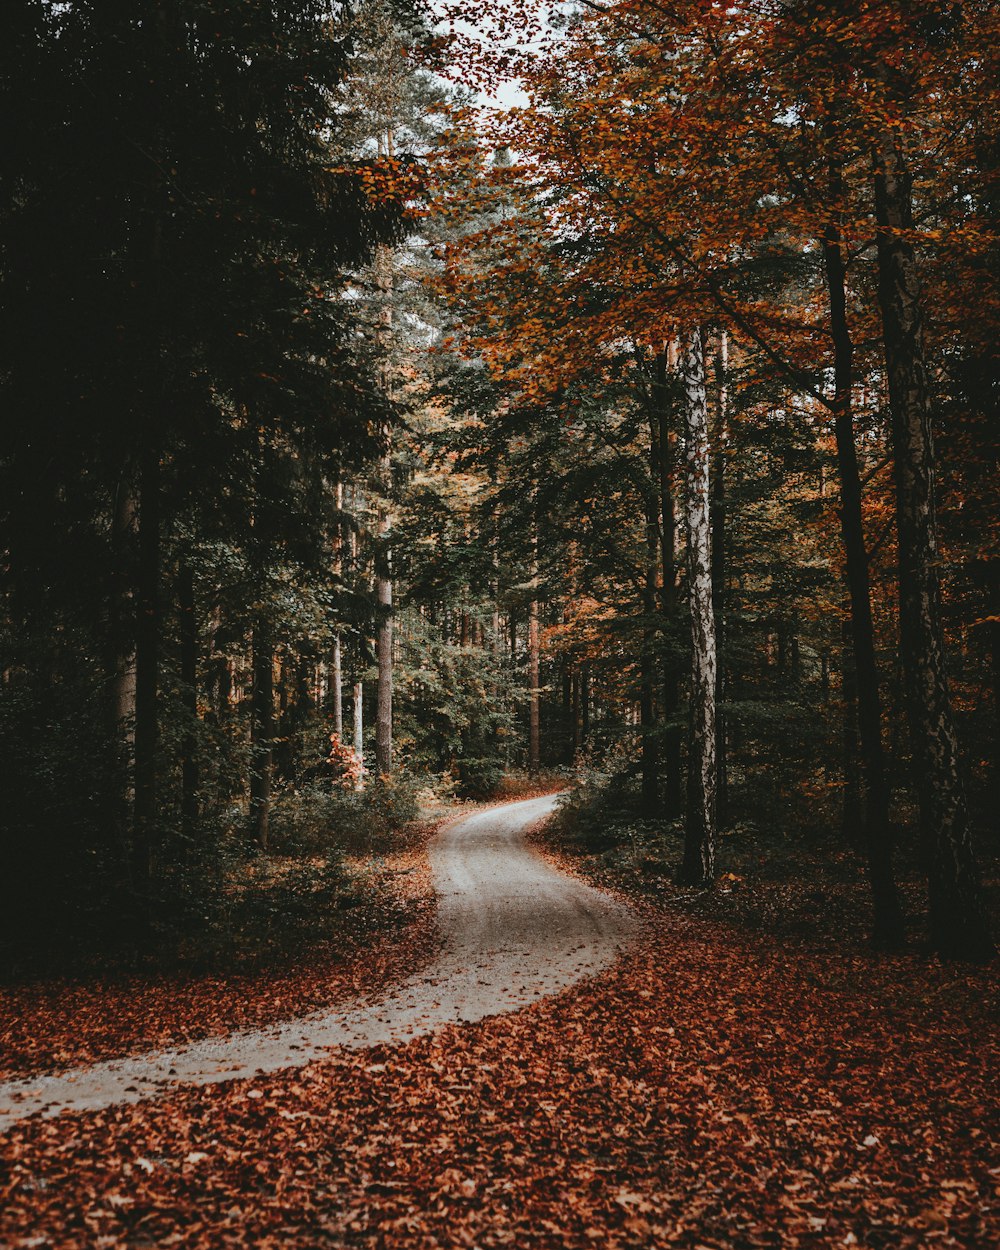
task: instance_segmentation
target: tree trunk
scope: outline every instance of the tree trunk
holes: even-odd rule
[[[251,830],[261,851],[266,852],[268,847],[271,787],[272,782],[274,721],[273,644],[268,624],[261,619],[255,625],[253,637],[252,739],[254,746],[250,793]]]
[[[900,631],[910,730],[918,787],[921,833],[929,877],[930,934],[933,947],[945,957],[986,959],[993,951],[972,845],[972,830],[946,673],[940,607],[933,448],[918,271],[913,247],[904,233],[913,229],[910,176],[897,134],[886,131],[875,154],[875,186],[880,304],[889,390],[899,552]]]
[[[357,789],[363,789],[365,784],[364,761],[364,725],[363,702],[363,683],[359,681],[353,686],[353,741],[354,749],[359,765]]]
[[[853,344],[847,316],[846,272],[839,226],[831,220],[824,237],[824,257],[829,300],[835,376],[834,422],[841,497],[840,520],[850,605],[851,647],[857,704],[857,722],[865,781],[864,834],[873,907],[872,937],[878,946],[898,946],[904,938],[904,919],[892,868],[892,839],[889,812],[890,797],[882,739],[881,700],[872,615],[868,560],[863,531],[862,490],[855,441],[852,399],[853,375]],[[836,204],[842,198],[843,188],[839,168],[831,167],[831,197]],[[853,820],[853,796],[848,785],[844,818]],[[848,705],[844,715],[850,720],[853,711]]]
[[[992,777],[994,800],[994,821],[1000,814],[1000,618],[987,623],[989,660],[993,701],[993,728]]]
[[[343,741],[343,680],[342,647],[340,635],[337,634],[334,639],[330,661],[330,690],[329,697],[333,718],[333,730],[337,735],[339,741]],[[342,580],[344,562],[343,551],[344,545],[342,516],[344,504],[344,485],[339,480],[336,484],[336,498],[337,518],[334,536],[334,572],[339,584]]]
[[[726,448],[728,437],[728,334],[723,329],[719,334],[714,366],[715,398],[715,415],[711,459],[711,568],[717,656],[716,686],[717,806],[718,819],[724,824],[728,801],[728,777],[724,701],[726,697],[725,680],[727,550],[726,512]]]
[[[849,615],[845,614],[842,626],[841,675],[841,689],[843,705],[842,740],[842,778],[841,834],[845,843],[853,848],[860,848],[864,819],[859,770],[859,745],[857,685],[852,628]]]
[[[640,705],[642,784],[641,789],[642,811],[648,817],[655,817],[659,811],[659,754],[655,723],[656,639],[655,620],[657,604],[657,575],[659,563],[657,509],[651,496],[646,504],[646,568],[642,604],[644,619],[642,634]]]
[[[707,399],[701,329],[694,329],[687,338],[682,365],[686,395],[685,412],[685,444],[686,478],[685,519],[690,619],[692,644],[691,707],[684,856],[678,879],[681,884],[710,885],[715,876],[717,759],[716,752],[716,680],[717,660],[712,592]]]
[[[537,773],[540,766],[540,650],[539,605],[537,597],[537,559],[533,559],[532,568],[532,598],[529,604],[528,631],[529,741],[529,770],[533,773]]]
[[[682,735],[678,721],[680,713],[680,666],[675,656],[670,632],[677,618],[676,559],[676,530],[674,496],[674,469],[671,432],[669,426],[670,409],[667,385],[668,373],[671,364],[669,350],[664,350],[657,361],[657,382],[659,393],[653,441],[657,454],[653,472],[659,483],[661,590],[661,608],[667,645],[665,649],[663,684],[663,715],[666,725],[664,736],[664,813],[669,820],[680,816],[682,808]]]
[[[117,590],[114,609],[114,651],[112,683],[112,710],[113,726],[127,770],[131,770],[134,748],[136,685],[135,650],[135,599],[133,569],[133,548],[138,526],[138,507],[131,478],[133,470],[131,464],[124,469],[118,486],[113,520],[112,545]],[[134,786],[126,783],[130,802],[134,794]]]
[[[182,794],[181,807],[184,830],[189,835],[193,834],[198,818],[198,799],[199,771],[197,753],[197,639],[198,635],[193,573],[190,565],[182,561],[178,575],[178,599],[180,646],[180,669],[182,701],[188,722],[182,741]]]
[[[343,680],[342,647],[339,634],[334,640],[330,664],[330,687],[329,698],[333,719],[333,730],[337,735],[339,740],[343,740]]]
[[[380,613],[376,639],[377,670],[376,735],[376,767],[380,776],[387,776],[392,772],[393,750],[393,653],[392,584],[389,560],[388,541],[392,523],[385,505],[380,519],[379,534],[382,545],[382,559],[385,563],[376,574],[376,601]]]
[[[149,448],[143,453],[140,479],[138,592],[137,601],[135,713],[135,788],[133,850],[133,885],[148,918],[154,862],[157,791],[158,707],[160,622],[160,458],[157,449]]]

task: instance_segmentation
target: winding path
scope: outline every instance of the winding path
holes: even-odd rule
[[[626,909],[606,895],[553,869],[523,842],[522,832],[554,810],[555,795],[477,812],[440,833],[430,847],[443,947],[437,961],[378,1000],[353,1003],[270,1027],[56,1074],[0,1084],[0,1128],[33,1114],[55,1115],[65,1110],[87,1110],[154,1097],[176,1084],[209,1084],[302,1065],[322,1057],[332,1047],[362,1048],[385,1042],[402,1042],[450,1023],[469,1022],[515,1010],[562,989],[612,963],[631,935],[635,922]]]

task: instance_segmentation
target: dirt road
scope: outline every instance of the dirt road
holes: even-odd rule
[[[557,992],[612,963],[633,931],[634,922],[627,910],[606,895],[553,869],[524,843],[523,831],[554,810],[554,795],[481,811],[444,830],[430,847],[444,949],[435,963],[379,1000],[340,1005],[337,1010],[292,1020],[272,1028],[202,1041],[192,1045],[0,1085],[0,1128],[39,1111],[50,1116],[67,1109],[84,1110],[154,1097],[177,1084],[209,1084],[307,1064],[333,1047],[361,1048],[384,1042],[402,1042],[450,1023],[469,1022],[510,1011]]]

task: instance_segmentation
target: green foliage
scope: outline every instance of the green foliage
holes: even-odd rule
[[[282,789],[272,800],[270,847],[275,855],[358,854],[387,849],[395,834],[419,815],[419,795],[427,784],[409,774],[397,773],[387,778],[372,777],[363,790],[344,789],[325,780]]]
[[[346,871],[341,857],[333,850],[321,855],[263,866],[260,871],[248,871],[227,889],[225,910],[226,936],[232,949],[240,951],[266,951],[321,939],[335,930],[338,911],[356,904],[358,896],[354,881]]]
[[[462,758],[457,764],[461,794],[472,799],[486,799],[496,796],[502,787],[505,775],[504,765],[495,756],[485,758]]]
[[[603,768],[585,767],[579,770],[576,784],[560,801],[553,827],[554,836],[586,854],[614,856],[620,852],[635,853],[638,847],[662,842],[667,826],[661,821],[647,819],[642,813],[641,789],[634,769],[629,768],[626,757],[620,751],[607,759]]]
[[[413,613],[406,614],[403,653],[396,675],[398,705],[398,737],[401,749],[413,766],[434,773],[449,773],[458,778],[463,792],[472,797],[484,797],[499,785],[508,756],[508,744],[515,731],[515,701],[517,693],[508,664],[492,646],[462,646],[448,640],[442,628]]]

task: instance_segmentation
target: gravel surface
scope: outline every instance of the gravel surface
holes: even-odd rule
[[[46,1076],[0,1084],[0,1128],[33,1114],[55,1115],[65,1110],[86,1110],[153,1097],[178,1084],[210,1084],[308,1064],[333,1047],[363,1048],[385,1042],[401,1043],[450,1023],[469,1022],[515,1010],[566,987],[612,964],[635,930],[636,920],[624,906],[592,887],[561,874],[525,845],[521,833],[553,811],[557,797],[549,795],[481,811],[442,831],[429,847],[435,888],[439,896],[439,928],[445,943],[439,960],[380,999],[343,1004],[335,1011],[302,1017],[271,1027]]]

